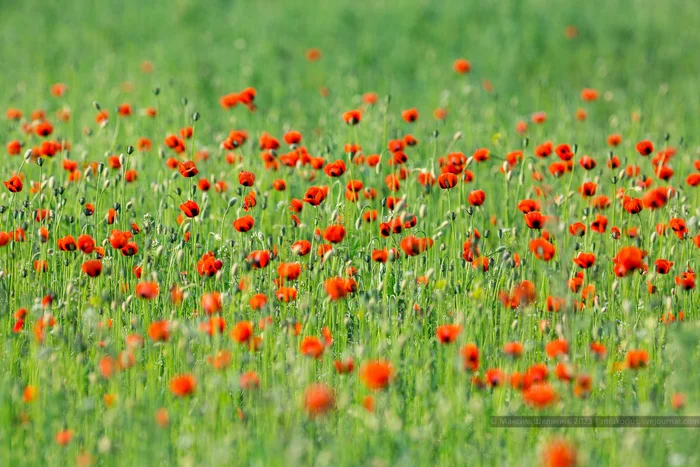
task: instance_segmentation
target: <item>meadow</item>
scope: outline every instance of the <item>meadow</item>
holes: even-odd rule
[[[558,2],[539,0],[318,2],[284,1],[55,1],[0,2],[0,182],[0,465],[544,465],[698,465],[697,427],[498,427],[492,416],[700,417],[700,331],[696,277],[700,256],[700,9],[690,0]]]

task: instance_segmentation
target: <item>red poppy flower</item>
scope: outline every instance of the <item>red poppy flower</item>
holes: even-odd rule
[[[199,215],[200,211],[198,204],[195,201],[189,200],[184,203],[180,205],[180,208],[185,215],[189,218],[195,217]]]
[[[360,370],[360,378],[368,389],[377,390],[385,389],[390,383],[394,375],[394,371],[392,366],[388,361],[378,360],[365,363]]]
[[[239,232],[243,233],[247,232],[253,228],[255,224],[254,217],[247,215],[235,220],[233,223],[234,228]]]

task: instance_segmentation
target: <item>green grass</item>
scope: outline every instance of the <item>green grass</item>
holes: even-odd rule
[[[186,465],[539,465],[543,447],[560,437],[576,448],[580,465],[697,465],[694,428],[496,428],[489,425],[492,415],[699,415],[698,290],[682,291],[673,280],[688,267],[698,271],[699,189],[684,182],[698,161],[700,12],[692,1],[549,2],[508,0],[475,2],[234,2],[28,2],[3,3],[0,18],[0,109],[21,108],[24,121],[1,120],[0,143],[21,140],[26,151],[43,140],[20,129],[32,110],[43,109],[55,128],[51,139],[66,138],[73,147],[39,163],[1,154],[0,179],[7,180],[21,168],[25,189],[14,195],[0,186],[0,233],[24,228],[27,240],[0,247],[0,465],[66,465],[90,458],[97,465],[181,464]],[[478,345],[481,359],[477,377],[496,367],[509,375],[545,362],[560,400],[544,410],[531,409],[510,385],[479,390],[463,367],[460,350],[467,342]],[[310,155],[346,162],[348,171],[337,180],[309,167],[265,170],[257,140],[264,130],[281,140],[278,155],[289,151],[281,136],[290,129],[301,131]],[[437,159],[457,150],[469,157],[480,146],[491,150],[488,162],[469,164],[475,178],[450,190],[426,190],[416,181],[420,169],[441,173]],[[662,209],[629,215],[613,195],[621,187],[630,195],[643,176],[678,192]],[[524,198],[539,199],[557,250],[552,262],[537,260],[527,246],[539,233],[528,228],[516,206]],[[576,374],[589,374],[594,382],[588,398],[574,397],[572,384],[555,378],[556,361],[545,354],[545,345],[560,336],[570,343],[567,362]],[[197,161],[198,176],[186,180],[164,162],[177,155],[163,144],[165,137],[190,124],[195,128],[182,161],[205,149],[210,158]],[[88,254],[58,251],[57,239],[88,232],[105,251],[102,276],[91,280],[80,269]],[[420,144],[407,150],[409,175],[396,194],[386,188],[388,140],[412,133]],[[580,251],[596,253],[596,265],[586,271],[586,285],[595,284],[597,298],[575,313],[567,280],[580,271],[571,260]],[[555,179],[547,169],[558,157],[536,158],[533,148],[546,141],[578,145],[572,173]],[[405,236],[432,237],[435,245],[423,254],[381,264],[369,260],[373,249],[396,248]],[[624,245],[646,249],[649,274],[616,278],[612,259]],[[418,216],[416,227],[384,239],[377,224],[395,216],[381,200],[405,195],[404,212]],[[305,389],[318,381],[335,390],[336,408],[321,417],[309,417],[302,404]],[[202,293],[221,292],[226,333],[210,337],[202,332]],[[275,299],[278,262],[301,262],[297,301],[286,304]],[[359,367],[375,359],[390,360],[396,374],[386,391],[371,391],[361,382]],[[123,353],[130,333],[145,337],[133,366],[104,379],[99,361]],[[673,178],[659,181],[650,160],[635,152],[636,142],[651,139],[657,152],[673,146]],[[324,263],[319,260],[314,231],[342,221],[348,234]],[[344,276],[349,265],[357,267],[357,292],[343,300],[329,301],[323,285],[329,277]],[[533,281],[536,302],[514,310],[503,307],[497,295],[525,280]],[[491,260],[488,272],[477,271],[462,259],[463,244],[476,228],[482,234],[481,252]],[[132,222],[140,226],[135,257],[123,256],[106,241],[112,229],[128,230]],[[317,208],[305,204],[295,228],[288,205],[314,185],[329,185],[328,198]],[[302,337],[319,336],[326,325],[335,339],[319,361],[300,354]],[[228,337],[236,322],[253,321],[263,346],[255,353]],[[219,97],[252,86],[257,90],[256,110],[220,108]],[[249,142],[235,151],[243,162],[228,165],[220,144],[233,129],[248,131]],[[586,180],[596,180],[598,193],[612,197],[611,207],[597,212],[576,190]],[[255,226],[249,233],[237,233],[230,223],[244,215],[243,197],[256,190]],[[193,397],[177,399],[169,389],[170,378],[187,372],[198,380]],[[598,212],[608,217],[607,233],[569,236],[568,224],[579,221],[589,226]],[[687,221],[688,239],[653,235],[655,225],[676,217]],[[209,250],[224,262],[219,276],[207,279],[197,275],[196,262]],[[280,253],[264,270],[248,270],[245,258],[251,251],[275,247]],[[364,154],[382,154],[378,169],[351,163],[344,144],[360,143]],[[376,200],[346,201],[345,184],[353,178],[378,191]],[[363,106],[363,93],[377,92],[379,103],[365,110],[360,125],[346,126],[341,113]],[[147,336],[150,323],[164,318],[174,323],[170,340],[156,344]],[[638,370],[616,368],[632,348],[648,351],[649,367]],[[85,174],[88,165],[124,153],[124,169]],[[621,133],[620,169],[608,170],[608,134]],[[444,346],[435,339],[438,325],[462,324],[457,342]],[[191,198],[204,210],[195,220],[178,225],[179,205]],[[519,149],[526,155],[507,179],[499,171],[506,154]],[[136,283],[157,281],[161,291],[154,301],[135,297]],[[514,126],[540,110],[548,119],[520,136]],[[206,360],[221,350],[232,352],[229,368],[217,372]],[[260,389],[242,391],[238,377],[249,370],[259,374]],[[56,319],[41,343],[33,331],[46,312]],[[298,259],[289,247],[301,238],[313,242],[312,254]],[[61,163],[67,158],[78,162],[81,178],[72,183]],[[333,361],[354,357],[355,372],[337,375]],[[515,340],[525,347],[521,359],[506,357],[502,347]],[[468,208],[467,195],[474,189],[486,191],[482,208]],[[268,296],[268,309],[252,311],[248,299],[259,292]],[[462,56],[474,66],[470,74],[456,75],[451,63]],[[238,185],[240,169],[256,173],[255,189]],[[153,140],[152,151],[127,153],[141,136]],[[549,295],[567,300],[559,314],[545,311]],[[588,86],[602,92],[597,102],[582,102],[579,92]],[[675,262],[668,276],[653,272],[658,257]],[[416,124],[403,122],[400,111],[415,106],[421,114]],[[595,340],[607,346],[607,357],[598,361],[588,347]],[[186,291],[182,304],[171,303],[169,289],[175,283]],[[13,332],[16,309],[28,309],[23,331]],[[95,101],[111,115],[104,128],[95,121]],[[582,155],[592,156],[599,165],[588,173],[577,164]],[[113,226],[105,223],[106,212],[118,202],[122,209]],[[65,97],[52,97],[49,86],[60,81],[69,87]],[[54,438],[64,428],[74,432],[70,444],[61,447]],[[659,318],[683,310],[686,320],[666,325]],[[377,223],[356,222],[369,208],[379,211]],[[119,119],[115,108],[130,102],[135,115]],[[619,170],[639,164],[640,177],[619,177]],[[305,52],[315,46],[323,52],[319,62],[307,62]],[[35,209],[51,209],[52,220],[34,222]],[[28,385],[38,389],[36,399],[26,404],[22,395]],[[168,410],[168,427],[155,423],[159,407]],[[201,177],[213,182],[208,193],[194,188]],[[673,395],[685,394],[685,408],[673,409]],[[136,182],[123,183],[126,168],[138,171]],[[35,272],[34,260],[47,260],[48,273]],[[432,118],[437,107],[449,110],[444,122]],[[58,122],[56,110],[68,108],[70,121]],[[284,193],[271,189],[275,179],[287,180]],[[140,115],[146,107],[158,108],[156,119]],[[40,193],[30,193],[32,181],[46,182]],[[369,394],[375,398],[373,413],[362,406]],[[152,74],[140,71],[144,59],[155,65]],[[215,181],[226,181],[226,193],[214,192]],[[40,243],[38,229],[49,229],[49,241]],[[569,24],[579,31],[573,40],[564,35]],[[84,203],[94,203],[95,215],[84,215]],[[632,226],[640,231],[634,240],[623,234]],[[614,225],[624,232],[617,241],[609,233]],[[47,294],[55,297],[49,309],[40,305]],[[589,113],[585,121],[575,120],[579,107]],[[540,332],[542,319],[550,320],[550,331]],[[257,323],[268,316],[273,321],[261,330]],[[544,175],[543,183],[532,179],[533,169]],[[648,280],[658,287],[654,295],[647,294]],[[105,406],[105,394],[116,397],[112,407]],[[143,268],[141,280],[131,272],[136,265]],[[522,266],[511,267],[516,252]],[[415,281],[428,274],[427,286]],[[290,331],[300,322],[300,336]]]

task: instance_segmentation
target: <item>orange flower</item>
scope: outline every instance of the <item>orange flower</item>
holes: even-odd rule
[[[459,58],[454,61],[453,65],[453,69],[459,74],[465,74],[470,72],[471,70],[471,63],[467,60],[463,58]]]
[[[695,283],[696,275],[693,270],[689,268],[679,276],[675,276],[675,283],[679,286],[684,290],[690,290],[694,289],[696,285]]]
[[[510,342],[505,345],[503,350],[505,354],[515,358],[519,358],[523,353],[523,345],[518,342]]]
[[[360,377],[367,388],[374,390],[381,390],[386,388],[392,380],[394,374],[394,370],[389,362],[380,360],[365,363],[360,370]]]
[[[257,389],[260,385],[260,381],[257,373],[253,371],[251,371],[241,374],[239,380],[239,384],[241,389],[248,390]]]
[[[190,178],[196,176],[199,172],[194,162],[192,161],[186,161],[178,163],[178,170],[181,175],[186,178]]]
[[[173,394],[178,397],[185,397],[193,395],[196,389],[197,382],[194,376],[188,374],[184,374],[175,377],[171,379],[170,384],[170,389]]]
[[[413,108],[402,111],[402,118],[408,123],[413,123],[418,120],[419,114],[417,109]]]
[[[604,345],[598,342],[594,342],[590,344],[590,349],[596,357],[598,359],[604,359],[607,354],[607,350]]]
[[[12,193],[16,193],[21,192],[23,188],[23,184],[21,179],[17,176],[16,175],[11,177],[8,181],[3,182],[6,188]]]
[[[354,279],[346,279],[338,277],[326,279],[324,287],[328,296],[331,300],[338,300],[346,297],[355,292],[357,286]]]
[[[581,92],[581,99],[588,102],[597,100],[599,97],[599,93],[597,90],[589,88],[584,88]]]
[[[284,279],[288,281],[293,281],[297,279],[300,275],[301,271],[301,267],[300,263],[294,262],[292,263],[281,263],[278,267],[278,273],[280,278]]]
[[[525,403],[536,408],[543,408],[552,404],[558,400],[558,395],[554,389],[548,384],[543,382],[534,384],[524,391],[523,392],[522,396]]]
[[[333,409],[335,405],[335,397],[334,392],[328,385],[318,383],[312,385],[307,388],[304,394],[304,407],[311,418],[316,417],[324,414]]]
[[[250,298],[249,304],[253,310],[259,310],[266,306],[267,302],[267,297],[263,294],[257,294]]]
[[[307,203],[313,206],[317,206],[321,204],[325,199],[328,193],[328,187],[310,187],[306,192],[304,197],[302,201]]]
[[[580,267],[584,269],[588,269],[594,265],[596,260],[595,254],[591,253],[580,252],[574,259],[573,257],[573,262]]]
[[[195,201],[189,200],[184,203],[180,205],[180,208],[183,212],[188,218],[192,218],[198,216],[200,212],[200,209],[198,205]]]
[[[539,259],[546,261],[550,261],[554,256],[556,252],[556,249],[554,245],[550,243],[544,238],[540,237],[541,238],[534,239],[530,241],[529,246],[530,251]]]
[[[254,185],[256,177],[254,173],[245,171],[241,171],[238,176],[239,183],[243,186],[248,187],[250,187]]]
[[[648,366],[649,360],[648,353],[644,350],[629,350],[626,355],[626,364],[628,368],[633,369],[638,369],[643,368]]]
[[[351,357],[344,361],[342,360],[337,360],[333,363],[338,374],[346,374],[351,373],[354,369],[354,361],[352,357]]]
[[[169,424],[169,416],[167,411],[165,408],[161,408],[155,411],[155,419],[157,424],[162,428],[166,428]]]
[[[460,353],[463,360],[464,368],[474,372],[478,370],[479,366],[479,352],[478,347],[474,344],[470,343],[461,348]]]
[[[342,242],[345,237],[346,233],[345,229],[343,225],[331,225],[324,230],[323,237],[324,239],[332,243],[338,243]]]
[[[497,387],[502,386],[506,379],[505,373],[501,370],[496,368],[497,369],[490,369],[486,371],[485,376],[485,380],[488,385],[494,388]]]
[[[345,163],[341,160],[337,160],[329,163],[324,167],[324,172],[331,177],[339,177],[345,173],[346,167]]]
[[[651,142],[647,140],[643,140],[643,141],[638,142],[635,147],[635,148],[639,154],[643,156],[647,156],[653,152],[654,150],[653,144]]]
[[[455,324],[446,324],[444,325],[438,326],[436,333],[438,341],[443,344],[447,344],[455,342],[457,338],[462,332],[462,326]]]
[[[350,110],[352,111],[345,112],[342,117],[345,122],[350,125],[355,125],[359,123],[361,119],[361,112],[358,110]]]
[[[470,192],[468,196],[468,200],[469,204],[476,207],[476,206],[480,206],[484,203],[486,196],[484,191],[482,190],[475,190],[471,192]]]
[[[313,358],[320,359],[324,353],[325,347],[322,342],[317,338],[312,336],[308,336],[303,339],[301,343],[300,350],[302,354]]]
[[[221,295],[217,292],[213,292],[209,293],[203,293],[201,297],[201,305],[207,314],[212,314],[220,312],[222,308]]]
[[[29,403],[35,400],[38,396],[38,390],[35,386],[29,385],[27,385],[24,390],[23,393],[23,400],[25,403]]]
[[[236,323],[230,334],[232,339],[238,343],[248,343],[253,336],[253,323],[249,321],[244,321]]]
[[[563,355],[568,354],[569,349],[569,345],[567,341],[563,339],[559,339],[548,343],[545,348],[547,355],[551,358],[557,358]]]
[[[572,444],[564,440],[556,439],[547,444],[542,451],[541,458],[541,465],[544,467],[574,467],[578,464],[576,450]]]
[[[136,295],[141,298],[148,299],[152,299],[156,298],[159,292],[159,287],[157,283],[151,282],[142,282],[136,285]]]
[[[254,269],[260,269],[264,268],[269,264],[270,260],[270,252],[267,250],[257,250],[250,253],[246,258],[247,263]]]
[[[613,259],[615,276],[624,277],[632,273],[636,270],[646,271],[647,266],[643,261],[643,260],[647,253],[636,247],[629,246],[621,248]]]
[[[455,174],[451,173],[442,173],[438,178],[438,184],[441,189],[450,189],[456,186],[457,182],[457,178]]]
[[[234,221],[233,224],[234,228],[239,232],[243,233],[247,232],[253,228],[255,224],[254,218],[250,215],[246,215]]]
[[[155,342],[165,342],[169,340],[170,334],[170,330],[171,326],[169,321],[164,320],[162,321],[155,321],[150,324],[148,330],[148,334],[151,339]]]
[[[294,288],[288,287],[279,287],[276,292],[275,295],[278,300],[285,303],[291,302],[296,300],[298,291]]]
[[[68,445],[71,441],[73,436],[73,431],[69,429],[65,429],[58,432],[57,433],[55,437],[56,441],[59,445],[64,446]]]
[[[407,256],[416,256],[424,252],[433,246],[434,242],[431,238],[420,238],[410,235],[403,238],[400,244],[401,248]]]
[[[102,264],[100,260],[89,260],[84,262],[81,267],[83,272],[90,277],[97,277],[101,274],[102,270]]]

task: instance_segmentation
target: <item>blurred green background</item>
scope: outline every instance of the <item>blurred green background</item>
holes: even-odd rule
[[[95,100],[109,98],[115,83],[139,80],[141,60],[151,60],[156,68],[150,84],[164,86],[170,83],[192,99],[201,98],[200,106],[215,106],[219,95],[251,85],[259,88],[262,108],[276,106],[283,116],[310,111],[302,106],[325,85],[333,96],[350,103],[351,97],[368,90],[399,97],[430,112],[441,103],[443,77],[451,73],[451,62],[458,57],[468,58],[474,66],[471,83],[479,87],[481,79],[489,79],[500,98],[518,97],[522,114],[545,108],[560,92],[575,100],[581,87],[594,87],[636,97],[650,90],[657,96],[659,87],[667,83],[675,111],[696,114],[700,11],[696,2],[683,0],[637,0],[576,2],[535,0],[486,0],[477,2],[323,1],[213,1],[177,0],[169,2],[135,1],[6,1],[0,9],[0,62],[3,66],[1,101],[10,104],[19,100],[40,107],[47,95],[35,92],[59,80],[85,92],[75,111]],[[301,66],[306,48],[320,47],[323,58],[311,67]],[[569,41],[564,34],[566,25],[576,26],[579,36]],[[641,107],[656,106],[655,101],[641,102],[631,97],[629,104]]]

